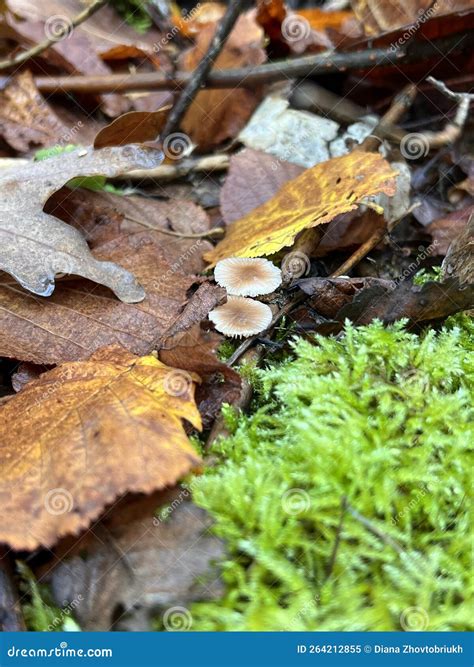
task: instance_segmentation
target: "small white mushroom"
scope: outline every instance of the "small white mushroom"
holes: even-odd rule
[[[257,296],[270,293],[280,286],[282,280],[281,271],[268,260],[261,258],[232,257],[219,261],[216,266],[214,273],[215,279],[218,284],[226,289],[229,294],[237,296]]]
[[[229,296],[227,302],[223,305],[216,308],[209,313],[209,318],[214,324],[217,330],[225,335],[232,337],[246,337],[257,334],[267,329],[271,322],[272,318],[272,312],[269,306],[258,301],[248,298],[233,296]]]

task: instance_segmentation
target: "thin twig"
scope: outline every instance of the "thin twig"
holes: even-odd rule
[[[396,95],[392,103],[377,125],[370,134],[355,150],[371,151],[378,150],[380,139],[387,135],[387,129],[393,127],[399,120],[405,112],[409,109],[413,102],[417,92],[417,87],[413,84],[408,84],[400,93]],[[402,140],[405,133],[402,131],[401,137],[398,138],[398,142]]]
[[[344,519],[347,509],[346,499],[341,500],[341,507],[340,518],[336,534],[336,536],[331,556],[327,565],[325,573],[325,580],[329,579],[334,567],[336,560],[337,554],[341,540],[342,530]]]
[[[394,549],[399,555],[404,555],[405,552],[401,546],[392,538],[380,529],[377,526],[351,506],[345,497],[343,501],[345,507],[348,512],[372,534]]]
[[[465,92],[459,93],[452,91],[442,82],[437,80],[432,77],[428,77],[427,81],[444,94],[458,102],[458,107],[454,119],[448,122],[444,128],[437,132],[426,131],[421,134],[430,150],[454,143],[460,137],[468,116],[470,104],[474,99],[474,94]]]
[[[268,332],[271,331],[277,323],[297,305],[306,299],[307,295],[301,291],[295,298],[289,300],[274,316],[268,328],[264,331]],[[238,360],[264,332],[258,334],[245,339],[241,344],[234,352],[227,362],[228,367],[234,365]]]
[[[54,37],[48,38],[26,51],[13,58],[2,61],[0,61],[0,70],[2,70],[17,66],[32,58],[37,56],[56,43],[63,37]],[[74,17],[68,24],[64,31],[68,33],[85,21],[107,3],[108,0],[96,0],[92,4]]]
[[[130,221],[143,226],[154,231],[162,233],[171,236],[180,238],[197,239],[221,235],[225,232],[225,228],[217,227],[205,232],[190,234],[183,233],[161,228],[139,219],[127,215],[123,217]]]
[[[335,271],[329,275],[330,278],[336,278],[344,275],[363,259],[368,253],[380,243],[388,231],[385,225],[375,230],[371,236]],[[421,204],[417,202],[410,206],[408,210],[404,212],[402,216],[390,224],[390,232],[415,209]]]
[[[399,49],[387,48],[368,49],[354,52],[328,52],[247,67],[210,72],[204,84],[204,88],[217,88],[252,87],[259,84],[312,75],[330,74],[355,69],[370,69],[380,66],[398,65],[425,60],[439,53],[439,51],[454,53],[462,52],[469,48],[474,36],[474,31],[468,31],[462,35],[457,34],[448,38],[423,42],[415,42],[409,50],[404,46]],[[171,78],[160,72],[145,73],[83,76],[35,77],[35,83],[41,93],[60,93],[71,92],[95,94],[113,92],[161,90],[170,90],[185,87],[195,75],[194,71],[180,73],[175,77]],[[0,88],[4,87],[9,81],[8,77],[2,77],[0,81]]]
[[[237,19],[241,11],[243,3],[242,0],[231,0],[225,14],[219,23],[214,36],[209,46],[208,50],[194,71],[192,77],[169,114],[161,136],[165,137],[177,130],[185,114],[198,92],[205,82],[207,77],[213,66],[234,26]]]
[[[186,158],[175,163],[177,164],[162,164],[157,167],[149,169],[142,169],[134,170],[118,177],[119,179],[128,180],[137,180],[150,179],[168,181],[184,177],[191,173],[224,171],[229,167],[230,161],[230,156],[226,154],[217,154],[195,158]]]

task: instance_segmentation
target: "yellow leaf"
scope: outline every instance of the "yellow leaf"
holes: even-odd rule
[[[61,536],[78,532],[100,515],[105,507],[127,492],[150,492],[172,485],[201,464],[185,433],[181,419],[186,419],[197,428],[201,428],[201,419],[194,401],[194,375],[165,365],[152,356],[137,357],[117,346],[100,349],[87,361],[66,363],[42,375],[0,409],[0,495],[3,517],[0,529],[0,542],[6,542],[16,549],[34,549],[40,545],[51,546]]]
[[[297,234],[305,229],[329,222],[337,216],[355,209],[366,198],[382,192],[388,195],[394,195],[396,174],[387,162],[377,153],[355,151],[345,156],[335,158],[306,170],[299,176],[285,184],[274,197],[228,227],[225,238],[203,257],[214,265],[217,261],[231,256],[254,257],[270,255],[284,247],[292,244]]]

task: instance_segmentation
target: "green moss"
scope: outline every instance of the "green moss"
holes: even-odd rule
[[[147,4],[147,0],[110,0],[112,5],[123,19],[139,33],[145,33],[152,25],[152,21],[146,9]]]
[[[442,266],[434,266],[429,269],[420,269],[413,278],[413,284],[418,285],[422,285],[428,282],[433,281],[442,281]]]
[[[451,319],[444,330],[419,337],[406,331],[401,323],[386,329],[379,323],[356,329],[348,325],[341,339],[316,337],[313,343],[296,339],[293,358],[259,373],[259,406],[251,416],[237,418],[227,409],[228,422],[234,430],[233,436],[214,445],[212,453],[220,462],[192,484],[195,501],[214,515],[216,533],[226,540],[230,554],[222,569],[228,592],[221,601],[195,604],[192,610],[195,630],[398,630],[402,629],[471,630],[470,603],[472,591],[469,505],[473,378],[472,322],[465,318]],[[336,557],[331,566],[344,497],[352,510],[345,512]]]
[[[23,601],[22,610],[26,625],[28,630],[40,632],[53,631],[74,631],[81,630],[71,615],[71,609],[60,610],[54,603],[48,586],[44,585],[38,583],[34,575],[24,562],[18,560],[17,566],[22,579],[20,587],[26,597],[27,601]]]

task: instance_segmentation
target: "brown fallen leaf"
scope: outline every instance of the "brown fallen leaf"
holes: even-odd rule
[[[437,244],[433,244],[433,255],[441,256],[445,256],[448,251],[450,245],[462,232],[465,228],[471,216],[474,215],[474,205],[472,205],[436,219],[424,228]]]
[[[228,173],[220,194],[220,203],[224,220],[228,224],[243,217],[276,195],[280,189],[286,182],[295,178],[303,172],[304,168],[292,163],[280,160],[267,153],[249,148],[246,148],[231,157]]]
[[[108,125],[100,130],[94,141],[94,148],[97,149],[112,146],[122,146],[127,144],[140,143],[156,140],[166,120],[167,114],[170,107],[168,106],[153,112],[137,111],[132,111],[118,117]]]
[[[41,58],[48,64],[72,74],[106,75],[113,72],[93,50],[90,40],[86,34],[79,30],[70,31],[70,19],[61,9],[46,15],[45,20],[39,19],[19,21],[9,12],[4,15],[0,26],[9,39],[28,48],[43,41],[46,35],[54,37],[56,30],[64,30],[66,34],[65,39],[59,39],[49,48],[41,54]],[[103,112],[109,116],[113,117],[125,112],[130,108],[130,102],[122,95],[110,93],[98,96]],[[20,3],[26,5],[20,0],[8,0],[9,8],[15,11]],[[27,4],[34,9],[33,3]],[[40,3],[35,6],[40,7],[44,3]]]
[[[14,149],[19,152],[28,152],[32,146],[50,146],[59,142],[67,136],[68,130],[50,107],[38,92],[30,71],[25,71],[12,78],[8,84],[0,93],[0,136]]]
[[[336,319],[342,322],[347,318],[359,325],[367,324],[376,318],[387,324],[406,317],[412,322],[421,322],[440,319],[456,313],[474,307],[474,284],[459,286],[459,280],[451,278],[443,282],[429,282],[421,286],[414,285],[409,281],[403,281],[394,288],[378,285],[361,290],[350,304],[345,305],[336,315]]]
[[[310,308],[314,308],[317,312],[327,318],[336,318],[339,311],[346,305],[351,303],[356,295],[362,290],[373,286],[382,287],[388,289],[393,288],[392,281],[369,277],[341,278],[326,278],[313,277],[300,280],[296,283],[299,288],[310,297],[301,308],[302,310]]]
[[[20,44],[27,47],[40,42],[47,36],[58,37],[62,29],[65,33],[64,39],[58,38],[52,46],[41,54],[41,59],[48,64],[72,74],[107,75],[113,71],[104,60],[136,58],[146,58],[158,65],[157,45],[161,43],[161,35],[156,29],[150,28],[145,35],[140,35],[120,17],[113,7],[105,6],[71,32],[71,20],[85,8],[82,0],[42,0],[41,4],[22,0],[7,0],[7,6],[10,11],[3,16],[4,28],[8,30],[8,37]],[[108,116],[115,117],[133,108],[129,99],[123,95],[112,94],[98,96],[103,110]],[[164,59],[160,57],[161,66]]]
[[[186,437],[181,420],[186,419],[197,428],[201,428],[201,420],[193,399],[195,375],[165,366],[153,356],[137,357],[116,346],[99,350],[89,360],[64,364],[42,375],[0,408],[0,458],[2,469],[0,488],[4,518],[0,530],[0,540],[17,549],[33,549],[41,545],[50,546],[65,534],[76,534],[100,514],[105,507],[126,492],[148,493],[172,485],[200,464],[200,460]]]
[[[449,276],[456,277],[461,284],[474,283],[474,213],[471,212],[468,220],[460,233],[449,246],[447,253],[442,265],[443,269],[444,275]]]
[[[105,192],[96,192],[88,191],[86,197],[81,189],[62,188],[49,199],[44,210],[69,223],[81,231],[92,249],[114,239],[123,234],[138,232],[148,229],[167,230],[185,235],[204,234],[210,230],[211,226],[209,216],[202,207],[187,199],[153,199],[141,196],[123,196]],[[204,267],[202,253],[211,248],[211,244],[203,238],[176,237],[167,234],[157,233],[156,238],[165,252],[166,260],[172,264],[178,260],[185,268],[186,272],[199,273]]]
[[[87,547],[87,553],[62,559],[48,575],[53,596],[59,606],[66,606],[74,602],[74,614],[83,630],[150,630],[151,617],[176,605],[182,606],[197,600],[218,598],[224,591],[215,563],[224,557],[224,544],[209,532],[211,521],[208,513],[189,502],[190,493],[184,489],[177,489],[165,498],[170,508],[166,521],[151,516],[119,522]],[[117,558],[117,552],[122,553],[122,558]],[[110,544],[112,539],[115,549]]]
[[[210,426],[218,414],[223,403],[234,403],[240,394],[241,388],[241,378],[237,372],[216,357],[216,350],[224,338],[213,332],[203,330],[197,324],[184,334],[176,336],[177,340],[169,339],[165,341],[159,352],[159,359],[168,365],[178,367],[198,374],[201,379],[196,391],[196,400],[203,422],[204,427]]]
[[[75,28],[74,33],[87,38],[89,50],[82,53],[82,60],[100,56],[105,59],[119,57],[116,52],[122,47],[125,58],[128,51],[134,57],[153,54],[156,50],[156,44],[161,35],[155,28],[151,28],[144,34],[140,34],[121,17],[113,7],[105,6],[91,16],[84,22]],[[84,0],[43,0],[39,3],[28,0],[6,0],[7,7],[15,16],[23,20],[17,22],[21,28],[25,30],[36,22],[46,22],[49,32],[57,38],[61,25],[66,28],[73,18],[79,14],[84,8]],[[63,41],[67,44],[73,36],[67,33]]]
[[[233,88],[208,90],[199,92],[189,109],[181,125],[183,130],[202,151],[209,150],[226,140],[235,137],[244,126],[259,102],[261,95],[258,89]],[[262,45],[263,41],[263,32],[251,14],[246,13],[240,16],[222,51],[215,61],[214,71],[261,64],[266,58]],[[207,51],[216,30],[216,24],[205,26],[198,34],[195,46],[181,58],[181,68],[186,71],[193,71]]]
[[[77,230],[42,211],[43,207],[49,196],[74,177],[100,175],[112,177],[135,168],[156,166],[163,159],[160,151],[137,146],[104,148],[96,152],[92,148],[81,149],[0,173],[0,186],[3,205],[0,227],[0,269],[10,274],[25,288],[41,296],[50,296],[55,288],[55,274],[71,274],[78,275],[108,286],[124,302],[136,302],[144,299],[144,292],[131,273],[114,264],[99,262],[91,255],[86,242]]]
[[[394,30],[413,23],[420,22],[420,15],[422,18],[421,25],[434,17],[450,14],[472,8],[472,0],[438,0],[434,3],[430,0],[406,0],[402,2],[380,2],[380,0],[350,0],[355,13],[364,26],[365,31],[369,34],[378,34]]]
[[[140,304],[126,304],[112,297],[107,289],[82,280],[59,282],[54,294],[48,299],[41,299],[21,289],[14,282],[0,281],[0,355],[41,364],[53,364],[86,358],[101,347],[117,343],[137,355],[147,354],[159,347],[162,339],[171,334],[171,329],[182,331],[203,319],[216,304],[216,298],[212,299],[210,293],[207,312],[203,311],[200,295],[188,297],[188,291],[196,280],[195,274],[186,272],[203,266],[201,248],[208,248],[209,244],[184,246],[180,255],[174,254],[162,242],[163,236],[157,232],[146,231],[133,234],[124,234],[98,247],[94,252],[98,260],[119,262],[125,269],[133,270],[146,292],[146,298]],[[209,286],[218,296],[220,288]]]
[[[272,254],[284,247],[292,244],[297,234],[305,229],[330,222],[337,216],[355,209],[367,198],[382,192],[388,195],[393,195],[395,191],[395,175],[390,166],[379,154],[356,151],[347,155],[324,162],[304,171],[301,175],[283,185],[277,195],[228,227],[225,238],[212,250],[204,256],[213,265],[218,261],[227,257],[235,256],[258,257]]]

